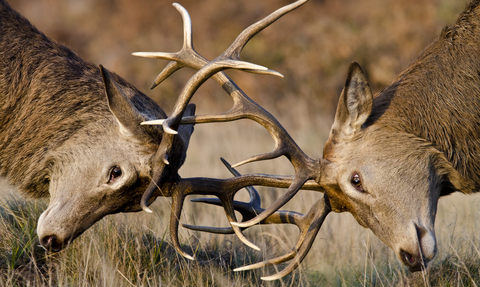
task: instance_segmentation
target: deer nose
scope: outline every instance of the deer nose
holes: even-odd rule
[[[422,226],[416,225],[415,224],[419,244],[421,253],[426,267],[428,262],[432,260],[435,257],[437,249],[435,236],[434,232],[430,231],[426,228]]]
[[[405,265],[409,268],[411,272],[419,271],[427,267],[429,262],[435,257],[436,253],[436,242],[434,233],[429,231],[428,229],[422,226],[415,224],[415,229],[417,240],[417,244],[409,246],[410,248],[400,250],[400,258]]]
[[[63,249],[63,242],[59,241],[56,235],[49,235],[47,236],[42,236],[44,237],[40,238],[40,242],[45,249],[50,252],[57,252]]]

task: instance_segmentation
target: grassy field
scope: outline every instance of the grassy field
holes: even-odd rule
[[[436,224],[439,252],[428,272],[411,274],[396,258],[394,254],[368,230],[359,226],[350,214],[332,214],[328,216],[310,252],[298,270],[288,277],[274,282],[262,282],[259,277],[275,273],[274,267],[248,272],[234,273],[232,269],[286,252],[295,244],[297,231],[294,226],[258,226],[246,232],[247,236],[263,250],[259,252],[248,249],[233,236],[218,236],[181,229],[181,240],[199,259],[191,263],[177,255],[169,245],[168,234],[169,198],[159,198],[153,205],[154,215],[144,213],[111,215],[103,219],[78,238],[68,249],[57,254],[48,254],[40,247],[35,232],[36,220],[49,201],[32,201],[19,198],[5,182],[0,182],[0,286],[305,286],[478,286],[480,281],[480,229],[479,196],[454,195],[441,199]],[[244,54],[245,59],[268,67],[285,74],[285,79],[232,72],[228,72],[245,92],[277,117],[308,155],[315,158],[321,157],[348,65],[352,61],[358,61],[367,72],[374,92],[378,92],[398,73],[433,39],[439,34],[442,27],[453,22],[467,1],[449,0],[421,1],[402,0],[396,1],[370,0],[362,1],[313,0],[263,32],[248,44]],[[85,59],[103,65],[123,76],[145,92],[165,62],[130,57],[129,53],[139,51],[177,51],[181,46],[181,18],[168,1],[99,1],[11,0],[11,4],[49,36],[67,44]],[[254,123],[243,121],[234,123],[201,125],[196,127],[185,165],[180,172],[183,177],[203,176],[225,178],[230,176],[219,160],[223,156],[232,163],[271,149],[273,144],[267,132]],[[225,49],[241,30],[287,2],[276,0],[250,1],[190,0],[179,2],[189,10],[193,20],[195,48],[210,60]],[[213,83],[207,82],[194,98],[199,114],[227,110],[230,104],[228,97]],[[226,221],[221,210],[187,202],[181,222],[201,225],[226,226]],[[147,93],[169,112],[177,95],[191,72],[181,71],[155,90]],[[257,172],[291,174],[293,170],[285,158],[252,164],[239,168],[240,173]],[[305,213],[321,194],[302,191],[284,208]],[[261,188],[262,199],[266,207],[284,191]]]
[[[272,228],[258,227],[246,234],[262,248],[262,252],[253,251],[244,246],[233,236],[219,236],[185,232],[182,237],[186,249],[196,254],[197,261],[188,261],[176,254],[169,244],[165,217],[160,215],[169,205],[161,202],[155,204],[156,215],[136,214],[122,214],[109,216],[95,225],[79,238],[66,250],[56,254],[47,254],[40,246],[35,232],[36,220],[46,206],[45,202],[20,200],[10,194],[4,194],[4,200],[0,205],[0,286],[211,286],[440,286],[478,286],[480,259],[478,235],[478,197],[467,199],[455,196],[450,201],[442,200],[436,228],[439,244],[439,254],[427,272],[411,274],[397,260],[393,252],[385,247],[371,232],[360,227],[346,214],[333,214],[326,221],[310,253],[300,268],[291,275],[281,280],[272,282],[262,282],[259,277],[276,272],[273,267],[247,272],[232,272],[234,268],[285,252],[294,244],[291,229],[276,227]],[[196,214],[212,224],[218,224],[215,214],[207,214],[207,210],[197,210]]]

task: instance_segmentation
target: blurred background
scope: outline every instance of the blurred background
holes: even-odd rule
[[[427,45],[439,35],[442,28],[453,23],[468,1],[463,0],[312,0],[297,10],[285,16],[251,40],[242,53],[243,60],[266,66],[283,74],[285,78],[256,75],[235,71],[226,71],[245,93],[275,116],[310,157],[319,159],[333,119],[338,98],[343,87],[348,67],[352,61],[357,61],[367,73],[373,93],[379,92],[419,54]],[[172,52],[180,50],[183,41],[181,17],[170,1],[128,0],[9,0],[10,4],[49,37],[68,46],[86,60],[104,66],[120,75],[156,101],[169,114],[178,95],[193,71],[182,69],[152,91],[148,88],[167,62],[161,60],[147,59],[131,56],[131,52]],[[199,125],[195,128],[185,165],[181,170],[182,177],[231,177],[218,158],[224,157],[232,164],[253,155],[273,149],[273,142],[260,125],[243,120],[232,123]],[[368,230],[361,228],[349,214],[332,214],[328,218],[302,268],[336,275],[368,266],[367,261],[398,265],[395,255]],[[179,0],[192,17],[194,45],[198,53],[211,60],[223,52],[243,29],[289,2],[284,0],[238,0],[232,1],[210,0]],[[451,247],[454,242],[478,238],[479,197],[455,195],[441,200],[436,227],[440,250],[438,258],[452,254]],[[216,113],[228,110],[232,104],[228,95],[213,81],[207,81],[193,98],[198,114]],[[163,234],[168,229],[169,199],[159,198],[153,206],[157,217],[144,214],[114,215],[130,224],[136,224]],[[297,232],[295,227],[262,227],[254,227],[247,236],[263,238],[286,250],[295,245]],[[185,209],[183,222],[217,226],[226,226],[222,210],[189,204]],[[292,174],[293,170],[285,158],[272,161],[251,164],[238,168],[241,173],[257,172],[261,173]],[[322,194],[301,191],[285,208],[305,213]],[[182,229],[182,240],[186,242],[217,241],[221,243],[235,238],[190,232]],[[265,207],[285,190],[260,189]],[[245,195],[240,193],[239,198],[245,199]]]

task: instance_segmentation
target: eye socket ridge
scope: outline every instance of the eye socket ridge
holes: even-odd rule
[[[122,176],[122,171],[120,167],[118,166],[114,166],[110,169],[109,174],[109,178],[108,183],[112,183],[116,181],[117,180]]]
[[[350,182],[353,187],[358,191],[362,193],[366,191],[363,189],[362,181],[360,175],[357,173],[359,172],[353,172],[351,176],[351,178]]]

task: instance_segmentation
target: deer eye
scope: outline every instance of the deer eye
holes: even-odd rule
[[[122,171],[120,167],[116,166],[115,166],[111,168],[109,175],[109,181],[107,182],[111,183],[118,179],[122,174]]]
[[[364,192],[362,184],[361,179],[358,173],[354,172],[352,175],[351,179],[351,183],[353,187],[354,187],[359,191]]]

